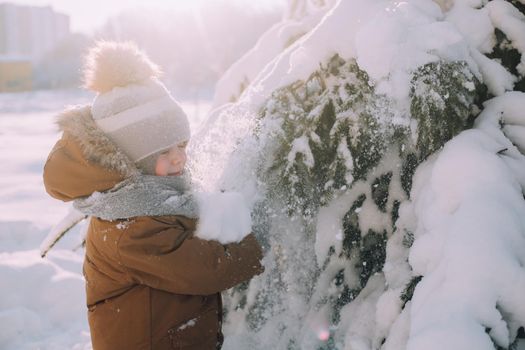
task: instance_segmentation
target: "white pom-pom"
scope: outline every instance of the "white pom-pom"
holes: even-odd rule
[[[135,44],[130,42],[117,42],[99,41],[88,53],[85,64],[84,75],[84,83],[85,87],[95,92],[102,93],[110,91],[114,88],[140,83],[160,75],[160,70],[143,52],[139,50]]]

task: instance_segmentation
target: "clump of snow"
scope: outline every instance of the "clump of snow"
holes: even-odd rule
[[[199,219],[195,236],[207,240],[215,240],[223,244],[235,242],[240,242],[245,236],[251,232],[251,219],[250,212],[242,194],[233,192],[203,193],[196,194],[199,208]]]
[[[197,318],[194,318],[189,320],[177,328],[178,331],[181,331],[187,328],[195,326]]]
[[[525,272],[522,267],[525,260],[525,206],[522,193],[525,183],[522,174],[514,172],[517,164],[525,169],[525,158],[504,134],[495,121],[504,114],[516,123],[525,124],[523,114],[514,113],[525,104],[525,94],[513,93],[491,100],[478,120],[478,128],[465,131],[449,142],[433,163],[430,177],[413,197],[417,219],[416,239],[410,253],[410,263],[415,274],[425,276],[416,288],[412,302],[410,335],[406,349],[462,349],[466,348],[493,349],[493,342],[506,349],[515,339],[518,328],[525,324],[525,304],[521,301],[525,291]]]
[[[310,168],[314,167],[314,158],[311,150],[309,146],[307,137],[305,135],[294,140],[292,144],[292,147],[287,157],[288,163],[293,163],[295,160],[297,155],[299,154],[303,155],[303,161],[306,166]]]
[[[471,45],[482,53],[490,53],[495,45],[494,27],[488,14],[488,9],[485,7],[481,7],[481,4],[472,4],[472,1],[462,0],[455,0],[454,5],[446,14],[447,22],[454,24],[459,31],[463,34]]]
[[[121,230],[125,230],[135,221],[133,220],[125,220],[127,221],[122,221],[120,222],[116,225],[117,229]]]
[[[516,154],[515,156],[505,158],[509,166],[512,166],[513,173],[517,176],[521,184],[525,183],[524,170],[518,167],[520,157],[518,157],[514,145],[522,154],[525,154],[525,122],[523,117],[523,113],[525,106],[524,94],[520,92],[508,92],[503,96],[496,98],[485,104],[484,112],[477,118],[475,124],[476,128],[484,131],[503,145],[510,146],[501,154]]]
[[[495,1],[489,2],[485,7],[480,1],[455,0],[452,7],[445,15],[446,21],[455,25],[458,29],[469,41],[472,58],[478,66],[484,82],[487,86],[491,94],[495,96],[500,96],[506,91],[511,91],[516,80],[516,77],[506,70],[501,63],[494,59],[489,58],[483,55],[491,52],[496,44],[496,40],[494,32],[495,28],[502,30],[513,42],[517,49],[522,45],[522,39],[518,33],[525,31],[525,23],[522,15],[508,3],[504,1]]]
[[[489,11],[490,17],[495,26],[503,31],[512,43],[513,47],[517,49],[521,54],[521,62],[517,67],[518,72],[523,76],[525,73],[525,36],[522,34],[525,33],[525,16],[521,13],[509,2],[502,0],[495,0],[488,3],[486,7]]]
[[[478,65],[484,81],[490,93],[496,96],[501,96],[504,92],[513,90],[512,89],[517,78],[509,72],[497,61],[489,58],[475,50],[472,50],[472,56]]]
[[[416,68],[431,62],[435,62],[442,58],[449,60],[459,60],[467,62],[471,62],[464,37],[449,23],[441,21],[442,16],[438,6],[431,2],[423,1],[406,1],[398,3],[385,4],[372,19],[364,23],[356,35],[356,55],[359,66],[367,72],[374,82],[378,84],[377,91],[388,95],[402,101],[408,98],[411,75]]]
[[[327,206],[320,209],[317,220],[317,229],[318,235],[316,235],[315,248],[315,252],[318,265],[322,266],[328,254],[330,247],[333,247],[336,254],[340,254],[342,247],[343,232],[340,223],[343,217],[346,213],[348,209],[348,204],[355,200],[350,194],[343,194],[333,201]]]

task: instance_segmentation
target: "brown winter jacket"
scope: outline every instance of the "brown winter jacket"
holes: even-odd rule
[[[128,220],[105,221],[98,218],[91,218],[86,241],[86,252],[84,265],[89,323],[94,350],[175,349],[214,349],[222,342],[221,323],[222,309],[220,292],[236,285],[262,272],[260,247],[252,234],[237,244],[222,245],[215,241],[202,240],[192,236],[196,225],[195,220],[179,216],[139,217]],[[78,107],[62,114],[58,122],[64,134],[50,153],[44,169],[44,183],[49,194],[56,198],[67,201],[111,188],[120,181],[138,171],[134,166],[96,126],[92,120],[89,107]]]

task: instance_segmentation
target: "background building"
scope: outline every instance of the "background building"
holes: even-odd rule
[[[24,91],[32,89],[32,65],[31,61],[28,57],[2,56],[0,59],[0,92],[11,92]]]
[[[40,7],[16,5],[9,3],[0,3],[0,92],[11,91],[18,91],[32,88],[31,77],[33,68],[47,53],[53,49],[70,34],[70,23],[69,16],[55,12],[51,7]]]

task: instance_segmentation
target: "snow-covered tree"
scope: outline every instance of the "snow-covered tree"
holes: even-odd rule
[[[203,187],[240,190],[251,200],[256,233],[266,249],[264,274],[226,296],[226,348],[281,349],[505,349],[514,347],[525,324],[525,200],[525,6],[521,1],[341,0],[308,32],[268,62],[248,85],[236,103],[217,108],[191,147],[195,180]],[[261,40],[250,56],[266,50]],[[295,2],[298,10],[308,2]]]

